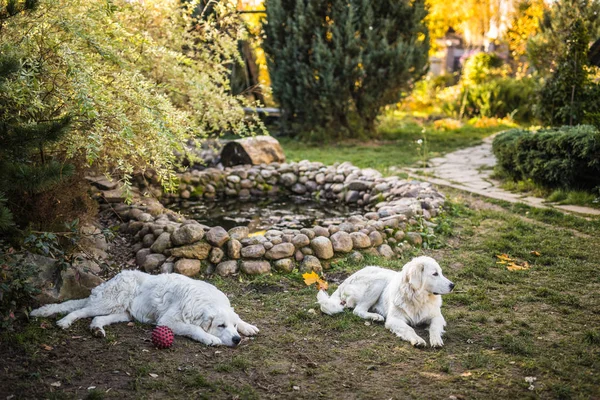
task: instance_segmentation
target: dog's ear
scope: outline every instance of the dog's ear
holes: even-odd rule
[[[415,262],[409,264],[409,268],[406,275],[409,284],[414,290],[418,290],[422,289],[423,281],[422,277],[425,265],[421,262]]]
[[[209,332],[209,331],[211,327],[215,316],[214,314],[209,312],[205,312],[202,316],[200,326],[204,331]]]

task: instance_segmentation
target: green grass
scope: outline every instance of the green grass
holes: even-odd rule
[[[457,397],[462,398],[593,398],[600,397],[600,299],[597,295],[600,279],[597,268],[600,263],[600,223],[558,213],[476,200],[457,191],[449,191],[449,228],[438,234],[440,248],[407,252],[400,260],[385,260],[370,256],[357,265],[342,256],[323,275],[332,283],[369,264],[398,269],[414,255],[427,254],[438,259],[446,275],[457,284],[455,292],[444,297],[443,313],[448,323],[442,349],[414,348],[387,331],[381,323],[368,323],[347,311],[334,317],[321,314],[315,303],[316,289],[304,285],[300,273],[245,276],[234,278],[204,277],[229,295],[237,313],[262,330],[255,339],[245,339],[239,348],[209,348],[178,336],[172,349],[157,351],[148,342],[151,326],[118,324],[107,328],[116,339],[111,342],[90,337],[87,327],[89,320],[77,322],[69,332],[50,327],[41,330],[39,321],[23,325],[16,333],[2,333],[2,359],[6,366],[0,392],[16,393],[25,398],[215,398],[392,398],[400,397],[421,399]],[[511,272],[495,261],[501,252],[531,264],[530,270]],[[537,377],[531,392],[524,377]],[[416,332],[427,340],[429,332],[419,326]],[[59,389],[48,385],[58,379],[63,383]],[[53,347],[52,351],[43,350],[42,343]],[[85,389],[97,385],[92,393]]]
[[[446,131],[434,129],[432,123],[419,120],[401,113],[391,113],[380,120],[377,138],[369,141],[359,141],[351,140],[338,143],[308,143],[303,139],[278,138],[283,148],[287,158],[291,161],[300,161],[305,159],[331,164],[342,161],[349,161],[360,168],[375,168],[385,173],[392,166],[400,167],[413,165],[427,159],[433,158],[461,148],[478,144],[484,138],[507,127],[476,128],[468,124],[458,129]],[[425,147],[416,143],[420,139],[425,139]]]

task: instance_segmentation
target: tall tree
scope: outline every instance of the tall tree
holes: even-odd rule
[[[553,3],[551,7],[544,11],[539,28],[540,30],[538,34],[530,38],[527,44],[527,57],[535,68],[545,76],[551,75],[557,68],[561,58],[567,51],[568,43],[572,34],[574,20],[580,20],[582,25],[591,39],[595,40],[600,37],[600,0],[562,0]]]
[[[385,105],[397,102],[413,83],[426,72],[429,43],[428,30],[423,21],[427,14],[423,0],[405,1],[334,0],[325,2],[317,0],[266,0],[267,17],[264,23],[266,38],[264,43],[274,96],[284,111],[283,126],[296,132],[326,130],[337,136],[369,134],[374,130],[376,116]]]
[[[584,21],[580,18],[576,18],[571,24],[566,33],[566,47],[564,53],[559,56],[556,67],[552,75],[546,82],[541,91],[541,99],[540,116],[543,121],[552,125],[574,125],[582,122],[587,111],[596,113],[600,111],[600,106],[597,98],[590,98],[590,92],[596,84],[591,81],[588,70],[589,66],[588,54],[589,38]]]

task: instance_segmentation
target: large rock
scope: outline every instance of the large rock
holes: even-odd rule
[[[288,273],[293,271],[294,267],[294,261],[290,258],[286,258],[275,261],[274,264],[275,269],[279,271]]]
[[[382,244],[383,242],[383,238],[380,232],[376,231],[371,231],[368,236],[371,241],[371,245],[374,246],[378,246]]]
[[[172,244],[176,246],[180,246],[190,244],[198,241],[202,239],[205,234],[204,230],[201,225],[197,224],[187,224],[178,229],[175,230],[171,236],[171,240]]]
[[[253,275],[269,273],[271,270],[270,262],[266,261],[241,261],[241,269],[244,273]]]
[[[296,174],[289,172],[290,173],[285,173],[281,175],[280,180],[283,185],[287,187],[289,187],[295,184],[298,180],[298,178]]]
[[[235,239],[231,239],[227,244],[227,250],[229,258],[233,259],[235,260],[240,258],[241,257],[241,253],[242,245],[239,241]]]
[[[295,249],[294,245],[291,243],[282,243],[275,245],[269,250],[265,254],[266,259],[275,260],[293,256]]]
[[[61,275],[62,284],[59,293],[59,300],[62,301],[70,299],[76,299],[88,297],[91,293],[92,289],[104,282],[102,279],[97,276],[77,268],[69,268],[62,272]]]
[[[327,237],[319,236],[311,241],[311,247],[317,257],[321,259],[329,259],[334,256],[334,252],[333,248],[332,243]]]
[[[151,254],[146,257],[146,258],[142,266],[145,271],[149,273],[151,273],[158,269],[161,265],[165,262],[166,258],[163,254]]]
[[[392,259],[395,255],[395,254],[390,246],[386,244],[382,244],[384,245],[379,246],[377,250],[381,256],[387,259]]]
[[[258,245],[253,245],[242,248],[241,252],[241,256],[244,258],[260,258],[264,255],[265,255],[266,250],[262,244],[256,244]]]
[[[225,261],[218,264],[216,268],[216,273],[220,275],[221,276],[229,276],[237,273],[239,269],[238,262],[234,260],[229,260],[231,261]]]
[[[206,240],[214,246],[221,247],[224,243],[228,241],[230,237],[228,233],[224,228],[218,226],[210,229],[206,234]]]
[[[249,228],[245,226],[238,226],[231,228],[228,232],[228,233],[231,239],[240,240],[245,239],[249,234]]]
[[[194,259],[184,259],[186,258],[176,261],[174,267],[174,272],[190,277],[196,275],[200,272],[201,268],[201,261]]]
[[[136,253],[136,264],[140,266],[142,266],[144,263],[148,255],[151,254],[151,249],[147,248],[143,248]]]
[[[87,223],[80,228],[80,238],[78,245],[85,253],[99,259],[103,259],[107,258],[107,251],[109,246],[105,236],[100,229],[95,226]]]
[[[335,233],[331,236],[331,240],[333,247],[333,251],[337,252],[347,253],[353,250],[353,242],[350,234],[344,231],[340,231]]]
[[[275,162],[285,162],[285,156],[279,142],[272,136],[257,136],[240,139],[227,143],[223,148],[221,152],[221,161],[224,166],[230,166],[244,164],[252,164],[254,165],[267,164]]]
[[[408,242],[416,246],[418,246],[422,245],[423,241],[422,237],[419,233],[415,232],[407,232],[406,234],[406,238]]]
[[[219,264],[224,256],[224,251],[217,247],[213,247],[210,253],[209,261],[214,264]]]
[[[306,235],[301,233],[301,234],[296,235],[292,238],[291,242],[296,248],[300,248],[309,245],[310,241],[309,237]]]
[[[202,242],[198,242],[193,244],[186,246],[174,248],[171,251],[171,255],[178,258],[186,258],[193,259],[202,260],[207,258],[211,249],[210,243]]]
[[[152,252],[157,253],[163,253],[166,249],[171,247],[172,243],[171,242],[171,234],[167,232],[162,232],[155,241],[150,248]]]
[[[300,266],[300,271],[303,272],[308,272],[313,271],[318,273],[322,272],[323,268],[322,268],[320,260],[317,257],[308,255],[306,256],[305,256],[303,261]]]
[[[356,249],[362,249],[367,248],[371,246],[371,241],[369,237],[365,234],[361,232],[354,232],[349,234],[351,238],[353,243],[353,247]]]

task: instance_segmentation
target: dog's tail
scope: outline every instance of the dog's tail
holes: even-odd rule
[[[337,291],[330,297],[325,290],[320,290],[317,295],[317,300],[320,306],[321,311],[326,314],[331,315],[339,313],[344,310],[344,306],[339,296],[339,292]]]
[[[88,301],[87,297],[86,299],[72,300],[61,303],[53,304],[48,304],[41,307],[30,312],[30,316],[37,317],[46,317],[62,313],[69,313],[76,310],[84,308]]]

